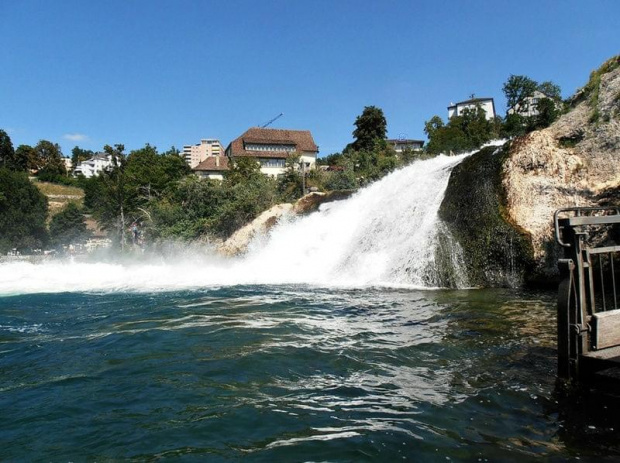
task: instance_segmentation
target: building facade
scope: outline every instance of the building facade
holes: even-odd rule
[[[191,170],[200,178],[206,178],[218,180],[223,180],[225,172],[229,170],[228,159],[225,155],[220,155],[216,156],[210,156]]]
[[[490,120],[496,117],[496,113],[493,98],[471,98],[471,99],[455,103],[451,103],[448,107],[448,120],[455,116],[460,116],[465,109],[474,109],[479,106],[485,111],[487,120]]]
[[[388,145],[392,147],[397,153],[401,153],[406,150],[410,150],[414,151],[423,149],[424,142],[423,140],[405,139],[386,139]]]
[[[222,155],[224,151],[223,146],[218,139],[201,139],[201,143],[194,145],[183,145],[183,156],[187,164],[193,169],[210,156],[218,156]]]
[[[541,100],[546,98],[554,100],[544,93],[537,90],[532,94],[532,96],[524,98],[523,103],[518,103],[514,106],[508,109],[507,114],[518,114],[525,117],[530,117],[539,115],[538,106],[538,102]],[[556,101],[555,102],[556,109],[560,109],[561,104]]]
[[[226,156],[231,160],[240,157],[249,157],[254,159],[260,164],[262,173],[272,176],[277,176],[285,172],[285,161],[290,155],[295,154],[300,156],[300,162],[299,169],[306,171],[315,168],[317,155],[319,151],[318,147],[315,143],[311,133],[307,130],[274,129],[254,127],[249,129],[229,144],[225,152]]]
[[[87,178],[93,177],[99,174],[112,166],[112,156],[108,154],[104,153],[97,153],[92,157],[85,161],[80,162],[77,166],[74,171],[74,176],[81,175]]]

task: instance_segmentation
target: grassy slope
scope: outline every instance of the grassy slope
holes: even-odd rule
[[[83,204],[84,192],[81,188],[61,185],[33,180],[33,182],[41,192],[47,196],[49,204],[49,216],[50,218],[65,207],[66,204],[70,202],[75,202],[81,206]]]

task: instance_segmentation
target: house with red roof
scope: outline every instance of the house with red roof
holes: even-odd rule
[[[209,178],[219,180],[223,180],[225,172],[229,170],[228,159],[225,155],[214,155],[208,157],[191,170],[199,177],[202,178]]]
[[[300,156],[300,164],[299,168],[305,171],[315,168],[317,155],[319,150],[309,130],[301,130],[279,129],[254,127],[249,129],[230,143],[224,152],[230,161],[236,158],[249,157],[254,159],[261,165],[261,172],[271,176],[276,176],[285,172],[285,161],[290,155],[295,154]]]

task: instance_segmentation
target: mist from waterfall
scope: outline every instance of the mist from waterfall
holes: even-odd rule
[[[215,255],[190,256],[186,255],[146,262],[141,260],[134,263],[88,263],[64,261],[50,261],[38,264],[21,262],[0,264],[0,295],[49,292],[86,291],[164,291],[239,284],[307,284],[319,286],[361,287],[378,286],[430,288],[444,286],[467,287],[467,281],[461,270],[462,260],[460,250],[438,218],[438,210],[444,195],[452,168],[462,161],[465,156],[439,156],[428,160],[418,161],[389,175],[358,192],[349,199],[322,205],[319,211],[304,217],[284,217],[267,236],[257,237],[244,257],[226,259]]]

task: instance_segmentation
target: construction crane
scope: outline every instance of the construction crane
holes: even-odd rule
[[[262,128],[265,128],[271,124],[282,116],[283,116],[283,113],[281,113],[263,125],[259,126]]]

